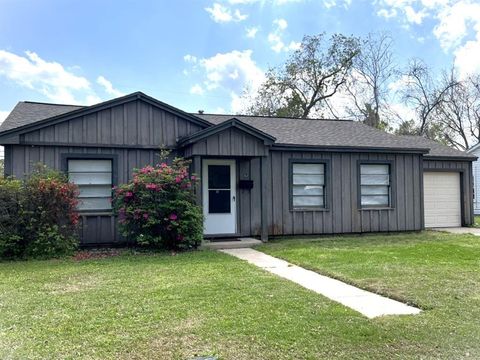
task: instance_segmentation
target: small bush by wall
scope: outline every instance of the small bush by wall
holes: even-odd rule
[[[65,175],[59,172],[47,169],[45,166],[39,165],[29,178],[24,182],[12,179],[1,179],[0,184],[0,242],[0,258],[49,258],[67,255],[73,252],[78,245],[78,241],[76,232],[79,218],[76,209],[78,202],[78,188],[73,184],[69,183]]]
[[[22,182],[18,180],[0,178],[0,257],[7,258],[13,258],[22,256],[24,247],[25,247],[22,234],[24,231],[24,223],[22,215],[22,205],[24,202],[23,198],[24,194]]]
[[[113,200],[113,207],[118,216],[122,234],[139,245],[148,247],[181,250],[195,248],[201,243],[203,235],[203,214],[201,208],[195,204],[193,189],[194,176],[189,176],[188,167],[188,162],[180,158],[174,158],[172,165],[168,165],[164,162],[153,167],[147,166],[134,172],[132,181],[116,188]]]

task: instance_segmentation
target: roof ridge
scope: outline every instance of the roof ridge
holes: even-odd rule
[[[62,106],[66,106],[83,107],[88,107],[88,105],[83,105],[67,104],[49,103],[45,102],[31,101],[20,101],[24,103],[38,104],[47,105]]]
[[[343,119],[321,118],[300,118],[296,117],[276,116],[256,115],[234,114],[226,114],[204,113],[201,114],[197,113],[190,113],[193,115],[200,116],[205,115],[233,117],[253,117],[257,118],[274,119],[281,119],[302,120],[307,120],[328,121],[341,121],[356,122],[352,119]]]

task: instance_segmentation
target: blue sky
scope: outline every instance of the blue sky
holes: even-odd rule
[[[90,104],[139,90],[187,111],[234,112],[240,108],[238,97],[246,85],[253,90],[261,81],[265,70],[282,62],[297,46],[303,35],[323,32],[362,36],[370,32],[389,30],[395,39],[395,53],[400,67],[411,57],[422,57],[435,70],[447,68],[455,61],[460,72],[480,71],[480,2],[467,0],[377,0],[373,1],[353,0],[234,0],[100,1],[46,0],[40,1],[0,0],[0,121],[20,100]]]

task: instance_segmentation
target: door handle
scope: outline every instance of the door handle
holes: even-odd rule
[[[236,198],[235,200],[235,196],[233,196],[233,200],[235,203]]]

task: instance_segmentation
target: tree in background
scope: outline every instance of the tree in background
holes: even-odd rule
[[[438,81],[433,77],[429,68],[421,59],[411,59],[406,70],[401,74],[404,85],[400,90],[401,97],[404,103],[412,108],[415,112],[416,117],[414,126],[402,126],[401,123],[399,129],[402,130],[410,129],[412,135],[420,135],[439,140],[442,134],[442,128],[436,117],[438,108],[442,105],[449,90],[458,85],[458,82],[452,80],[446,81]]]
[[[463,150],[466,150],[480,141],[480,74],[472,75],[460,81],[453,68],[449,74],[444,75],[444,84],[455,84],[455,86],[449,87],[446,92],[443,100],[436,110],[437,120],[441,126],[443,131],[443,136],[447,144]]]
[[[247,114],[269,116],[281,116],[298,118],[317,117],[350,118],[376,128],[402,135],[420,135],[450,145],[462,150],[468,149],[480,141],[480,74],[474,74],[460,79],[453,70],[440,76],[436,75],[422,59],[411,59],[403,71],[398,71],[393,49],[394,42],[391,34],[379,32],[370,34],[363,40],[338,34],[328,38],[323,34],[304,37],[299,49],[292,54],[283,65],[269,70],[266,75],[266,80],[260,87],[253,99],[249,100],[252,105],[243,112]]]
[[[0,159],[0,178],[3,178],[4,176],[4,159]]]
[[[375,128],[385,129],[389,127],[389,119],[386,118],[382,119],[388,111],[388,106],[390,98],[390,92],[388,86],[396,76],[395,63],[392,49],[393,45],[393,38],[386,32],[370,33],[361,43],[361,52],[353,59],[353,70],[352,75],[347,82],[346,90],[348,95],[351,99],[351,105],[347,107],[347,111],[351,117]]]
[[[327,99],[335,95],[345,84],[350,75],[355,57],[360,53],[360,46],[357,38],[336,34],[327,39],[325,33],[317,35],[304,37],[300,46],[282,66],[270,69],[266,75],[266,80],[261,86],[253,100],[253,105],[247,109],[246,113],[254,115],[279,116],[307,118],[313,113],[320,116],[328,108]]]

